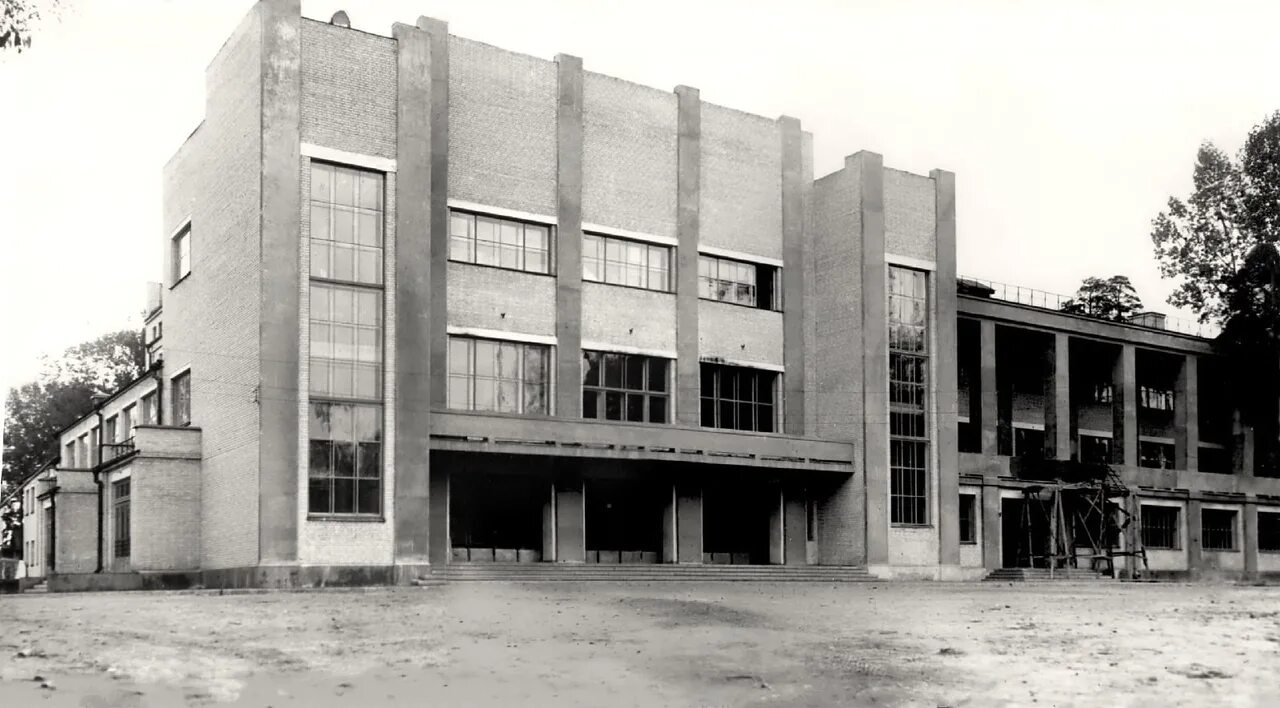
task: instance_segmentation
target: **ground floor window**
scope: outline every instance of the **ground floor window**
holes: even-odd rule
[[[959,539],[961,544],[976,544],[977,540],[976,507],[976,494],[959,494]]]
[[[1258,551],[1280,552],[1280,512],[1269,512],[1259,511],[1257,527],[1258,531]]]
[[[309,467],[308,512],[315,514],[380,514],[382,503],[382,405],[318,402],[312,404],[309,425]]]
[[[130,519],[131,479],[124,479],[115,482],[112,486],[113,494],[113,519],[114,557],[119,558],[125,558],[130,556],[131,550]]]
[[[1235,538],[1235,526],[1236,512],[1231,510],[1213,509],[1202,509],[1202,527],[1201,531],[1202,549],[1207,550],[1231,551],[1236,549]]]
[[[1143,547],[1150,549],[1179,549],[1179,511],[1178,507],[1142,505],[1141,510],[1141,530]]]
[[[890,439],[891,496],[891,522],[897,524],[919,525],[928,524],[927,507],[927,461],[928,443],[921,441]]]

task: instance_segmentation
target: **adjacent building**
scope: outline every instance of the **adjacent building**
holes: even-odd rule
[[[812,137],[794,117],[761,117],[703,101],[695,87],[658,90],[589,71],[578,57],[535,58],[452,35],[437,19],[395,25],[388,37],[301,17],[297,0],[263,0],[253,8],[208,67],[206,117],[163,169],[165,282],[150,293],[145,329],[151,370],[61,433],[63,459],[25,485],[50,530],[32,550],[55,589],[197,583],[215,586],[407,581],[459,562],[854,565],[880,576],[964,579],[1019,562],[1020,510],[1040,459],[1109,461],[1139,498],[1148,572],[1253,574],[1280,570],[1280,481],[1254,474],[1254,431],[1240,424],[1214,382],[1220,371],[1208,339],[1172,332],[1155,319],[1112,324],[1017,302],[956,278],[955,175],[940,169],[921,176],[886,167],[877,153],[854,153],[839,171],[814,179]]]

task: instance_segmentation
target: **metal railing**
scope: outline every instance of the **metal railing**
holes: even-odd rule
[[[1008,302],[1049,310],[1060,311],[1074,298],[1064,295],[1018,285],[1005,284],[995,281],[964,276],[959,279],[970,286],[971,290],[973,285],[984,286],[993,291],[985,296]],[[1212,324],[1203,324],[1195,320],[1163,315],[1163,326],[1139,322],[1127,322],[1131,325],[1181,334],[1206,338],[1217,337],[1221,328]]]
[[[108,443],[102,445],[102,464],[108,463],[114,460],[134,452],[135,448],[135,440],[131,437],[124,441],[117,443]]]

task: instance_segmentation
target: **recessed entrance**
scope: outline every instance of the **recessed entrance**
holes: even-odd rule
[[[646,479],[588,479],[584,484],[586,522],[585,531],[588,562],[611,563],[659,563],[663,540],[662,524],[665,511],[672,502],[672,484]]]
[[[781,496],[779,487],[761,480],[737,479],[730,482],[719,482],[705,486],[703,505],[704,562],[719,564],[767,564],[771,562],[770,546],[772,540],[771,525],[780,525]]]
[[[543,544],[543,527],[544,509],[550,501],[551,483],[540,475],[489,472],[471,469],[450,475],[450,530],[454,561],[479,562],[531,562],[541,560]]]

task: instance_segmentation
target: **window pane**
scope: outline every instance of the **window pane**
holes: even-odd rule
[[[355,475],[355,443],[349,441],[333,441],[333,472],[334,476],[345,476],[349,477]]]
[[[626,356],[624,362],[624,376],[623,387],[633,390],[645,390],[644,377],[647,366],[647,358],[640,356]]]
[[[308,489],[308,512],[313,513],[332,513],[331,493],[332,489],[332,480],[328,478],[319,478],[313,477],[309,480]]]
[[[526,383],[524,386],[524,408],[523,412],[527,414],[547,414],[546,386],[538,384],[532,384]]]
[[[376,514],[380,512],[381,500],[381,485],[379,480],[367,479],[362,479],[357,482],[358,502],[357,513],[366,514]]]
[[[626,397],[626,421],[643,422],[645,419],[644,408],[645,396],[642,394],[628,394]]]
[[[583,383],[587,386],[600,386],[601,355],[596,352],[584,352],[584,368]]]
[[[382,210],[382,176],[367,172],[360,173],[359,196],[359,205],[364,208]]]
[[[358,448],[358,476],[365,478],[377,478],[381,476],[381,465],[380,458],[381,444],[376,442],[361,442]]]
[[[333,439],[332,412],[333,406],[329,404],[317,403],[310,406],[311,411],[309,427],[309,438],[314,439]]]
[[[335,186],[334,199],[335,203],[347,206],[355,206],[355,175],[352,170],[340,168],[335,168]]]
[[[649,396],[649,422],[654,423],[667,423],[667,396]]]
[[[310,237],[314,240],[332,240],[329,220],[330,210],[327,206],[319,205],[311,205],[310,230]]]
[[[333,492],[334,504],[333,513],[343,514],[356,513],[354,494],[355,492],[355,480],[351,478],[335,478],[333,481]]]
[[[448,354],[449,362],[449,372],[453,374],[468,374],[470,370],[471,358],[471,349],[472,341],[464,338],[454,337],[449,338],[449,350]]]
[[[354,323],[355,298],[352,290],[344,288],[328,288],[332,295],[332,306],[331,317],[332,321],[340,323]]]
[[[448,407],[455,409],[467,410],[471,408],[470,393],[470,379],[458,376],[450,376],[449,380],[448,399]]]
[[[495,410],[496,406],[495,395],[496,395],[494,381],[491,379],[485,379],[477,378],[474,385],[475,393],[474,401],[473,405],[475,410]]]
[[[355,425],[356,440],[363,442],[375,442],[381,440],[382,432],[382,407],[363,405],[356,407]]]
[[[311,198],[315,200],[327,202],[331,200],[331,195],[333,175],[333,168],[328,165],[317,163],[312,163],[311,168]]]
[[[589,418],[593,419],[598,417],[598,393],[594,391],[583,390],[583,401],[582,405],[584,418]]]
[[[667,374],[668,360],[660,358],[653,357],[648,359],[648,391],[663,392],[667,391]]]
[[[603,354],[604,362],[604,386],[614,388],[622,388],[624,379],[623,376],[623,355],[615,354]]]
[[[356,242],[368,246],[382,246],[382,241],[381,227],[382,227],[381,215],[363,212],[358,215],[357,220]]]
[[[623,420],[623,398],[624,394],[616,392],[607,392],[605,396],[605,413],[604,417],[609,420]]]
[[[519,412],[519,397],[520,387],[518,381],[499,380],[497,391],[497,410],[501,412],[510,412],[514,413]]]
[[[331,343],[331,330],[328,325],[313,323],[310,328],[310,355],[313,357],[320,357],[329,358],[333,356],[333,351]]]
[[[313,477],[319,476],[323,477],[332,475],[332,442],[328,440],[313,440],[309,444],[309,475]]]

